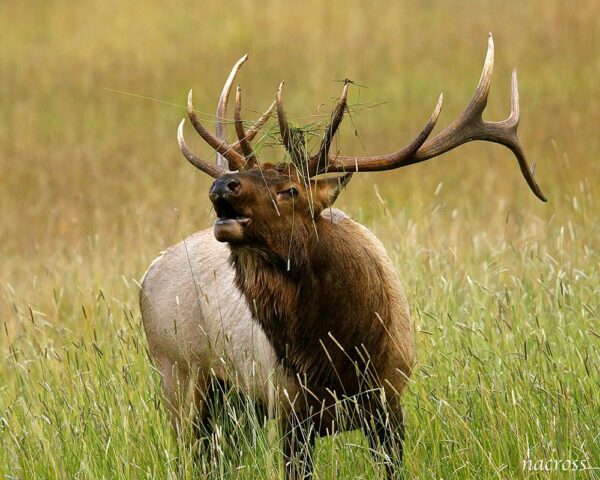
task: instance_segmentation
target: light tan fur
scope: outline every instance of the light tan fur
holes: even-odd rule
[[[193,234],[161,254],[151,265],[142,279],[140,301],[143,322],[151,354],[162,377],[163,387],[173,414],[173,421],[175,425],[180,417],[202,412],[204,395],[210,374],[238,386],[253,398],[262,401],[274,412],[277,385],[293,398],[294,382],[286,381],[282,372],[277,366],[274,352],[261,328],[252,318],[249,308],[234,284],[234,272],[228,262],[229,250],[226,244],[218,243],[211,228]]]

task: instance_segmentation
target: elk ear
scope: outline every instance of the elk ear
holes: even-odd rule
[[[351,172],[341,176],[325,178],[315,180],[311,180],[311,187],[314,193],[315,205],[316,209],[315,213],[318,214],[323,210],[333,205],[342,189],[346,186],[352,176]]]

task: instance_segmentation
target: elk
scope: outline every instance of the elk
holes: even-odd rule
[[[347,107],[349,81],[345,84],[316,154],[309,154],[301,132],[288,124],[282,100],[282,83],[270,108],[247,131],[241,119],[241,89],[236,90],[234,121],[238,142],[229,145],[223,123],[233,82],[246,56],[239,60],[226,81],[217,108],[216,136],[206,130],[195,113],[190,90],[187,115],[196,131],[217,153],[216,165],[196,156],[184,141],[182,120],[177,133],[181,151],[190,163],[215,179],[208,193],[217,217],[213,229],[197,232],[166,251],[151,264],[143,279],[140,298],[142,316],[151,354],[161,374],[174,425],[179,429],[187,412],[205,419],[210,378],[236,383],[256,401],[279,406],[284,436],[284,459],[287,479],[311,476],[310,447],[315,437],[344,429],[363,428],[371,447],[384,454],[387,475],[391,478],[402,456],[404,424],[400,401],[415,361],[412,326],[406,295],[397,274],[380,241],[371,232],[332,205],[355,172],[391,170],[431,159],[472,140],[500,143],[512,151],[531,190],[541,201],[546,201],[529,168],[516,131],[519,121],[519,100],[516,70],[512,75],[511,114],[506,120],[491,123],[482,119],[490,87],[495,47],[490,33],[483,70],[476,91],[466,109],[440,133],[429,139],[442,108],[442,94],[422,130],[402,150],[374,157],[343,156],[329,151]],[[281,138],[289,160],[275,165],[260,162],[250,143],[275,109]],[[345,422],[336,415],[341,401],[349,402],[347,409],[360,405],[360,414]],[[338,176],[322,176],[337,171]]]

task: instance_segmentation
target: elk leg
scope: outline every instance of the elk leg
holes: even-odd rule
[[[265,426],[266,407],[259,402],[255,401],[243,392],[233,389],[228,382],[212,375],[210,380],[204,383],[208,386],[204,391],[198,389],[197,393],[202,403],[202,409],[196,419],[195,427],[202,451],[206,454],[210,464],[214,466],[224,458],[231,459],[239,458],[240,452],[240,445],[246,445],[254,441],[255,437],[252,432]],[[218,427],[218,435],[214,435]],[[230,415],[235,414],[235,419]]]
[[[383,453],[385,459],[386,477],[389,479],[402,478],[403,445],[405,434],[405,428],[403,412],[399,405],[395,407],[389,406],[382,406],[374,410],[369,416],[368,425],[363,425],[363,430],[367,437],[371,449],[377,452]]]
[[[182,366],[165,358],[157,358],[156,363],[161,374],[163,389],[168,408],[171,415],[171,421],[173,428],[177,435],[186,434],[190,424],[189,419],[194,417],[203,410],[201,402],[198,403],[196,379],[192,380],[188,366]]]
[[[308,479],[312,478],[313,469],[312,450],[315,440],[315,429],[314,422],[309,419],[310,415],[299,414],[296,412],[291,412],[285,420],[284,429],[284,448],[285,478],[289,480],[295,480]]]
[[[223,404],[224,393],[226,387],[224,382],[212,376],[209,380],[202,383],[207,387],[203,389],[197,388],[195,392],[195,402],[197,414],[195,420],[194,425],[196,437],[201,440],[201,445],[204,450],[209,447],[209,441],[214,431],[215,411],[218,407]]]

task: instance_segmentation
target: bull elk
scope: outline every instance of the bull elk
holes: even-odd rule
[[[208,389],[212,378],[234,383],[258,402],[280,405],[284,432],[284,457],[288,479],[311,475],[310,447],[316,435],[328,434],[341,429],[362,428],[372,448],[384,454],[388,476],[392,476],[395,462],[401,461],[404,431],[400,398],[410,376],[414,361],[413,331],[405,291],[381,242],[366,228],[332,206],[354,172],[391,170],[428,160],[469,141],[481,140],[503,144],[514,153],[526,182],[537,197],[546,201],[527,163],[517,135],[519,104],[516,71],[512,75],[511,114],[505,121],[489,122],[482,120],[492,77],[494,45],[490,34],[483,71],[477,89],[466,109],[437,135],[429,139],[442,107],[442,95],[422,130],[407,146],[391,154],[370,157],[344,156],[330,153],[331,144],[346,111],[349,85],[346,81],[317,152],[310,155],[300,131],[289,126],[282,102],[282,83],[270,108],[247,131],[241,119],[241,90],[236,91],[234,121],[238,142],[228,145],[223,121],[234,79],[246,56],[238,61],[225,83],[217,108],[216,136],[202,125],[193,108],[191,90],[188,99],[188,116],[197,133],[218,153],[216,165],[197,157],[184,142],[182,120],[177,137],[182,154],[196,167],[215,179],[208,193],[217,217],[213,229],[197,232],[163,253],[150,266],[141,284],[141,312],[151,354],[160,372],[175,426],[181,427],[185,412],[191,412],[206,422]],[[290,161],[274,165],[260,162],[250,143],[275,109],[282,142]],[[336,412],[341,400],[360,405],[361,414],[340,425]],[[340,172],[334,178],[319,175]]]

